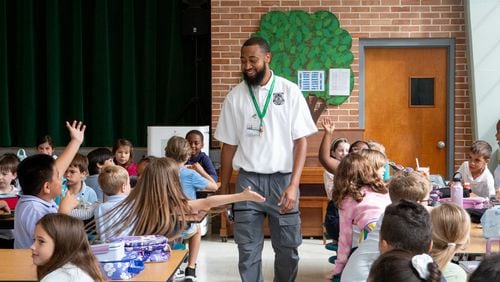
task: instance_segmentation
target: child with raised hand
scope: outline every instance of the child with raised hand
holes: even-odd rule
[[[96,281],[106,281],[100,270],[98,261],[92,252],[86,235],[82,221],[64,214],[47,214],[37,222],[34,233],[34,240],[31,246],[33,262],[37,267],[37,278],[42,282],[79,281],[79,282]]]
[[[17,203],[14,224],[14,235],[15,239],[14,244],[14,248],[29,248],[33,241],[35,225],[38,220],[46,214],[59,212],[69,214],[79,203],[75,195],[68,193],[62,199],[59,207],[53,200],[61,193],[62,184],[61,179],[63,174],[69,166],[83,141],[86,126],[81,122],[73,121],[71,125],[66,121],[66,126],[72,138],[60,156],[55,160],[50,156],[43,154],[39,154],[31,156],[25,159],[19,164],[17,173],[19,181],[23,194]]]
[[[464,250],[469,241],[471,222],[469,215],[464,209],[452,203],[444,203],[431,210],[431,217],[433,229],[432,232],[433,245],[430,254],[435,260],[447,281],[450,282],[461,282],[467,281],[467,275],[464,269],[450,261],[456,253]]]
[[[492,148],[486,141],[478,140],[473,142],[469,149],[468,160],[462,163],[458,170],[462,174],[462,183],[470,183],[471,191],[478,196],[486,198],[495,198],[495,190],[493,174],[487,169],[487,165],[490,159],[492,152]]]
[[[346,138],[341,138],[333,139],[334,125],[331,120],[326,119],[322,121],[325,132],[319,150],[319,159],[325,170],[323,176],[325,191],[329,201],[325,218],[324,226],[328,235],[332,240],[332,242],[327,244],[325,248],[332,250],[337,250],[337,243],[339,235],[339,218],[338,209],[332,201],[332,196],[334,176],[336,170],[340,162],[348,153],[350,146]]]
[[[54,144],[51,136],[49,135],[45,135],[40,137],[36,140],[36,146],[37,152],[41,154],[45,154],[51,156],[55,159],[57,159],[57,157],[54,153]]]
[[[203,169],[216,183],[218,179],[217,173],[213,164],[210,158],[205,153],[201,151],[204,146],[204,137],[202,133],[198,130],[192,130],[187,133],[185,137],[189,143],[191,147],[192,152],[190,158],[186,163],[188,165],[192,165],[195,170],[202,175],[201,170]]]
[[[15,194],[13,195],[19,194],[20,188],[16,185],[15,181],[17,177],[17,167],[20,163],[19,159],[15,154],[11,153],[4,153],[0,158],[0,194]]]
[[[431,282],[439,282],[442,280],[440,271],[437,265],[428,254],[420,254],[416,255],[404,250],[398,249],[393,249],[380,256],[373,264],[367,281],[372,282],[391,282],[395,281],[414,282],[420,282],[424,281]]]
[[[386,206],[390,204],[390,200],[387,189],[378,172],[366,158],[358,154],[348,154],[340,163],[337,169],[334,181],[333,200],[339,208],[340,222],[340,231],[337,258],[333,272],[334,278],[339,278],[350,254],[353,241],[352,237],[354,224],[361,232],[361,234],[366,234],[373,230],[375,224],[384,210]],[[360,236],[360,241],[366,239]]]
[[[326,119],[322,122],[325,132],[323,138],[320,145],[319,154],[319,160],[322,165],[326,171],[334,175],[338,166],[339,166],[341,160],[348,154],[349,150],[349,144],[346,139],[334,139],[334,131],[335,129],[333,121]]]
[[[133,146],[130,140],[124,139],[118,139],[112,149],[112,152],[114,156],[114,163],[123,167],[127,170],[130,176],[137,176],[137,169],[136,165],[133,161],[134,154],[133,150]]]
[[[366,281],[372,263],[377,259],[380,254],[379,247],[381,228],[385,216],[382,214],[377,223],[374,230],[368,234],[367,238],[359,244],[358,248],[352,253],[344,269],[341,279],[342,282],[362,282]],[[421,174],[415,171],[399,171],[393,175],[388,184],[389,195],[392,203],[397,203],[402,200],[413,201],[427,208],[429,197],[432,187],[428,179]],[[407,234],[420,234],[418,239],[423,241],[422,245],[426,246],[418,252],[427,252],[431,239],[430,222],[429,213],[419,216],[417,220],[409,218],[406,223],[395,224],[386,225],[389,227],[393,225],[397,231],[401,229],[397,227],[403,226],[408,233],[404,235],[398,235],[401,233],[395,232],[395,236],[387,238],[390,244],[397,246],[405,246],[406,239],[410,238]],[[389,219],[389,223],[398,220],[406,220],[399,215],[396,219]]]
[[[87,154],[87,158],[89,163],[88,168],[89,174],[85,180],[85,184],[92,188],[95,192],[97,196],[97,200],[102,203],[104,199],[103,191],[98,182],[99,174],[103,168],[110,165],[114,165],[113,160],[114,156],[111,151],[107,148],[98,148],[93,150]]]

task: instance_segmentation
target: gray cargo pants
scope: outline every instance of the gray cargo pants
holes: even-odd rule
[[[265,216],[268,216],[272,246],[275,253],[274,272],[274,281],[284,282],[296,280],[299,259],[297,247],[302,243],[300,214],[298,208],[298,200],[294,209],[286,214],[280,214],[278,204],[281,194],[290,182],[291,177],[290,173],[259,174],[240,170],[236,185],[236,192],[241,192],[243,188],[249,186],[255,191],[266,197],[266,201],[262,203],[248,202],[242,202],[234,204],[234,235],[239,251],[239,272],[243,282],[259,282],[263,280],[261,259],[264,239],[262,224]]]

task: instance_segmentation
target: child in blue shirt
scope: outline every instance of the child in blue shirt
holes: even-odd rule
[[[87,157],[83,155],[78,153],[76,154],[67,170],[64,175],[66,179],[66,183],[67,187],[80,201],[81,205],[89,205],[95,203],[97,200],[97,196],[93,188],[86,185],[84,181],[88,173],[88,162]],[[65,191],[62,192],[63,196],[65,195]]]
[[[120,216],[110,217],[105,214],[112,209],[125,199],[129,194],[131,190],[129,174],[126,169],[121,166],[112,165],[104,167],[99,175],[98,181],[106,197],[106,201],[97,207],[94,211],[94,215],[97,232],[101,240],[106,240],[106,234],[102,231],[111,230],[115,223],[117,221],[122,217]],[[131,230],[126,230],[122,233],[125,235],[129,234]]]
[[[103,168],[110,165],[114,165],[113,160],[114,156],[111,151],[107,148],[97,148],[87,154],[88,163],[89,161],[88,170],[89,174],[85,180],[85,184],[93,188],[97,196],[97,200],[102,203],[104,202],[104,198],[103,191],[98,182],[98,178],[100,173]]]
[[[45,214],[58,212],[69,214],[79,203],[75,195],[69,192],[61,201],[59,208],[54,201],[57,196],[61,194],[61,177],[68,167],[83,141],[84,137],[85,125],[81,122],[72,121],[72,124],[66,121],[66,126],[70,134],[71,139],[62,154],[55,160],[50,156],[43,154],[39,154],[31,156],[25,159],[19,164],[17,174],[23,193],[16,207],[14,229],[14,247],[18,249],[25,249],[30,247],[33,242],[35,225]]]
[[[168,141],[165,150],[165,156],[175,160],[179,166],[181,186],[184,193],[189,199],[194,200],[196,199],[196,190],[216,191],[218,187],[215,182],[205,170],[201,170],[200,173],[192,169],[184,167],[185,164],[191,155],[191,148],[189,142],[184,138],[177,136],[173,136]],[[186,275],[186,281],[196,281],[196,262],[201,242],[201,231],[198,224],[192,224],[187,230],[184,235],[184,239],[189,239],[189,261],[185,271]]]

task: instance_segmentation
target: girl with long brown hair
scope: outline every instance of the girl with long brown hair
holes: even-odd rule
[[[186,216],[202,210],[207,210],[214,207],[240,201],[253,201],[264,202],[265,198],[249,189],[237,194],[212,196],[203,199],[189,200],[182,191],[179,175],[179,166],[173,159],[165,158],[151,158],[142,175],[128,197],[107,213],[103,215],[103,220],[119,218],[111,229],[103,230],[107,238],[119,235],[163,235],[170,239],[175,237],[186,228]],[[126,230],[129,234],[123,234]]]
[[[72,217],[61,213],[53,213],[46,215],[40,219],[36,225],[34,242],[31,247],[33,262],[37,267],[37,276],[39,280],[43,282],[60,281],[79,281],[83,282],[92,281],[106,281],[100,270],[98,261],[92,252],[81,220]]]
[[[340,227],[339,241],[337,254],[337,258],[333,275],[339,277],[346,263],[353,244],[352,236],[353,232],[353,225],[359,229],[360,233],[360,241],[364,240],[369,232],[374,228],[377,221],[387,205],[391,203],[386,186],[382,179],[382,175],[379,171],[380,167],[376,166],[377,161],[372,163],[368,158],[358,154],[349,154],[339,163],[334,180],[334,188],[332,196],[335,205],[339,207]],[[371,150],[373,154],[385,159],[384,155],[377,151]]]

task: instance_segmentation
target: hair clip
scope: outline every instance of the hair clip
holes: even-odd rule
[[[413,256],[412,260],[411,260],[413,268],[417,271],[418,274],[421,279],[426,279],[428,278],[430,274],[428,269],[428,265],[429,263],[433,263],[433,260],[431,256],[427,254],[419,254],[421,255],[417,255]]]
[[[456,245],[456,243],[447,243],[448,247],[455,247]]]

